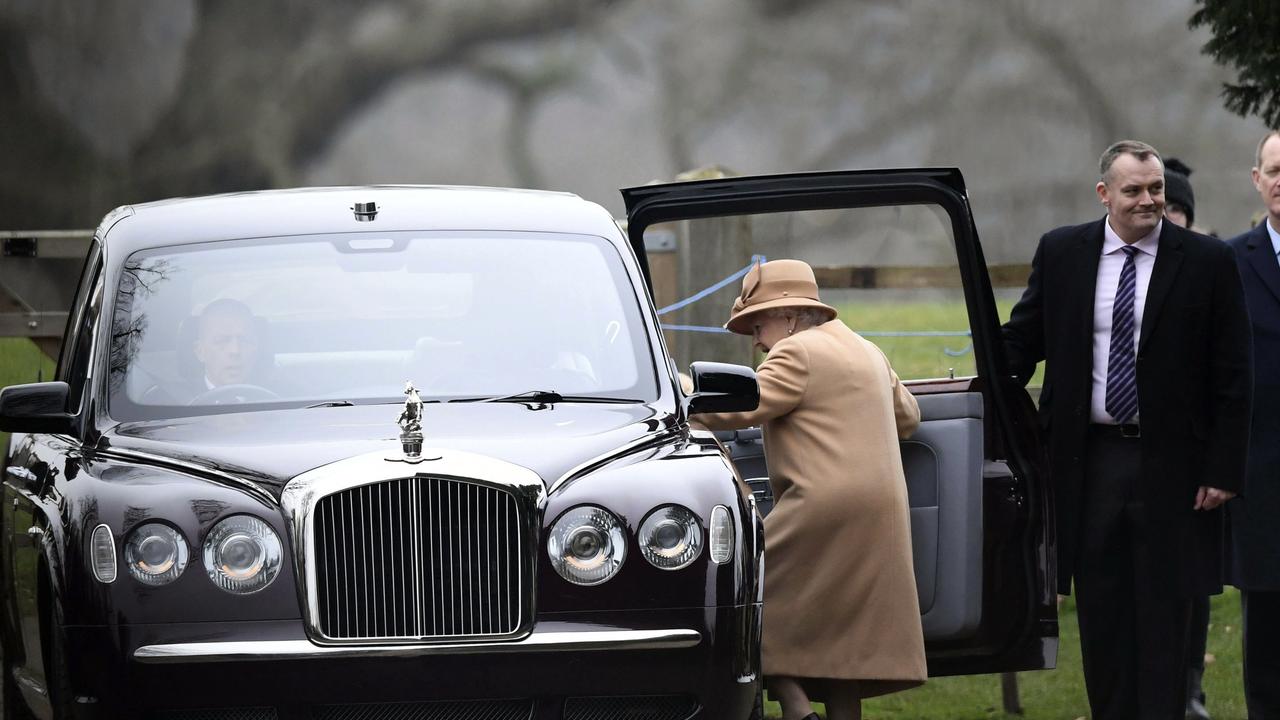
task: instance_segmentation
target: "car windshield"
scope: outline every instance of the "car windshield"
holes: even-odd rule
[[[121,420],[155,419],[251,409],[403,401],[406,382],[412,382],[424,400],[496,397],[542,390],[581,400],[651,400],[656,394],[656,371],[633,286],[615,246],[597,236],[501,233],[389,233],[373,235],[310,236],[208,243],[141,251],[128,258],[120,275],[113,320],[108,389],[110,415]]]

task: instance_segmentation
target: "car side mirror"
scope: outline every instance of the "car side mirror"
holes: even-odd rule
[[[23,433],[46,433],[69,434],[75,431],[74,417],[67,412],[69,388],[66,382],[44,382],[8,386],[0,390],[0,431]]]
[[[687,401],[687,412],[691,414],[709,412],[737,412],[755,410],[759,404],[759,388],[755,371],[748,367],[723,363],[701,361],[692,363],[690,367],[690,377],[693,389]]]

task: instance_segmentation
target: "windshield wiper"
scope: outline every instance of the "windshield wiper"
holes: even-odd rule
[[[345,400],[337,400],[333,401],[325,401],[305,406],[304,409],[320,408],[325,407],[349,407],[355,405],[351,401]]]
[[[447,402],[518,402],[551,403],[561,402],[566,398],[554,390],[531,390],[523,392],[505,395],[458,398],[452,399]]]
[[[624,398],[577,395],[565,395],[553,390],[533,390],[519,393],[495,396],[455,398],[447,401],[453,403],[480,402],[506,402],[548,404],[564,402],[602,403],[641,402],[634,399]]]

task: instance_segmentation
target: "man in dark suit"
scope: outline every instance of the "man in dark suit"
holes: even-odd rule
[[[1272,130],[1260,142],[1251,176],[1268,212],[1259,226],[1227,242],[1236,253],[1252,325],[1254,340],[1254,402],[1245,494],[1228,504],[1232,538],[1230,578],[1242,590],[1245,691],[1250,719],[1280,718],[1280,260],[1276,259],[1280,251],[1280,131]]]
[[[1203,690],[1204,658],[1206,653],[1208,628],[1210,621],[1210,596],[1198,595],[1191,600],[1189,628],[1187,640],[1187,696],[1184,720],[1212,720],[1205,706],[1206,696]],[[1164,220],[1184,228],[1191,227],[1194,222],[1195,197],[1189,179],[1192,169],[1175,157],[1164,158],[1165,200]]]
[[[225,404],[268,401],[292,394],[289,382],[275,372],[273,354],[269,351],[265,320],[254,315],[248,306],[236,299],[222,298],[210,302],[200,314],[185,319],[177,330],[177,381],[155,385],[142,394],[142,403],[166,405],[183,404]]]
[[[1025,382],[1041,359],[1046,362],[1039,416],[1047,434],[1055,499],[1060,591],[1066,593],[1075,581],[1085,677],[1093,719],[1182,718],[1185,700],[1184,650],[1191,596],[1221,591],[1223,536],[1221,505],[1243,484],[1251,396],[1250,333],[1239,274],[1227,245],[1164,221],[1164,168],[1158,152],[1144,142],[1120,141],[1103,152],[1096,191],[1108,214],[1101,220],[1046,232],[1038,244],[1027,289],[1002,330],[1009,369]]]

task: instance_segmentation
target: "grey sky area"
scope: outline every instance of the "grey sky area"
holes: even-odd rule
[[[670,178],[690,168],[715,164],[741,174],[925,165],[956,165],[964,172],[990,262],[1026,262],[1039,233],[1056,225],[1089,220],[1102,213],[1093,190],[1099,151],[1119,137],[1140,137],[1193,166],[1198,224],[1226,235],[1244,230],[1257,203],[1248,174],[1262,121],[1238,118],[1222,109],[1218,91],[1230,75],[1198,51],[1208,35],[1187,30],[1191,0],[973,0],[965,3],[918,0],[612,0],[474,0],[205,4],[191,0],[116,0],[105,4],[49,0],[0,0],[0,33],[9,70],[0,79],[5,105],[0,190],[5,227],[92,225],[111,206],[179,194],[318,184],[413,183],[512,185],[568,190],[622,212],[616,188]]]

